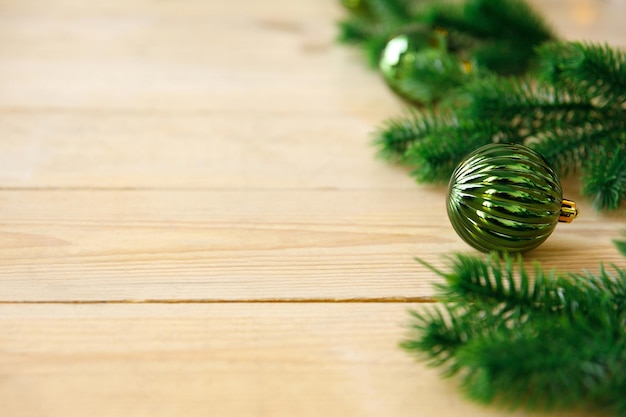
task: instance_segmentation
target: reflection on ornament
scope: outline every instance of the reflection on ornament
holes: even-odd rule
[[[529,148],[515,144],[491,144],[482,147],[473,152],[462,161],[453,173],[448,187],[447,204],[448,215],[454,229],[465,242],[480,251],[525,252],[534,249],[549,237],[558,222],[570,222],[579,215],[575,203],[562,198],[562,189],[557,175],[541,155]]]
[[[380,68],[384,75],[394,78],[396,77],[396,70],[401,63],[403,56],[407,52],[409,45],[409,36],[404,34],[403,35],[399,35],[393,38],[387,43],[380,60]]]

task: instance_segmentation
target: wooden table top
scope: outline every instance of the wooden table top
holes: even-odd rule
[[[335,0],[184,0],[171,2],[152,0],[5,0],[0,2],[0,405],[1,416],[218,416],[222,417],[367,416],[496,416],[509,414],[466,402],[450,382],[398,349],[408,319],[407,310],[423,308],[439,278],[412,260],[415,255],[440,266],[446,253],[469,250],[454,233],[445,215],[445,189],[415,184],[405,170],[375,159],[370,134],[385,118],[402,113],[403,107],[355,49],[335,44],[336,22],[344,14]],[[597,215],[580,196],[576,180],[567,182],[567,195],[579,202],[583,215],[574,224],[558,227],[550,240],[526,257],[562,270],[598,269],[598,261],[625,263],[611,243],[623,228],[623,213]],[[618,0],[533,0],[562,38],[601,41],[626,47],[626,2]]]

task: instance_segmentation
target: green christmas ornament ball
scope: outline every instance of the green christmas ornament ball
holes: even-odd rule
[[[408,101],[423,102],[429,102],[436,98],[438,89],[436,80],[449,66],[450,59],[446,51],[445,35],[420,25],[411,25],[389,39],[386,44],[381,54],[379,62],[379,68],[387,84],[394,92]]]
[[[407,101],[418,104],[431,103],[440,99],[449,91],[463,84],[474,74],[475,70],[472,64],[451,51],[449,43],[450,38],[447,32],[416,24],[411,24],[388,40],[380,55],[379,68],[387,84],[394,92]]]
[[[503,252],[524,252],[534,249],[547,239],[555,228],[558,222],[571,222],[578,214],[575,203],[568,200],[563,200],[561,184],[557,175],[540,154],[527,147],[515,144],[489,144],[478,149],[467,156],[456,168],[450,180],[447,198],[447,212],[452,225],[459,236],[472,247],[484,252],[496,251]]]

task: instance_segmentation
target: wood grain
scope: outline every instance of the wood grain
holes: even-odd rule
[[[356,49],[335,45],[336,21],[344,15],[336,0],[208,1],[108,0],[0,0],[0,415],[9,417],[144,416],[290,417],[295,416],[496,416],[510,413],[478,407],[463,400],[453,384],[398,350],[410,308],[429,308],[409,302],[430,299],[437,276],[412,260],[417,255],[441,268],[444,253],[469,250],[453,232],[446,219],[443,187],[416,186],[405,170],[375,159],[370,134],[385,118],[403,113],[403,107]],[[579,194],[575,180],[567,180],[567,195],[579,201],[583,214],[573,225],[560,225],[550,240],[525,259],[563,270],[597,269],[599,260],[624,264],[611,243],[623,227],[623,213],[597,216]],[[624,2],[596,0],[532,0],[562,38],[603,41],[626,47]]]
[[[363,299],[433,297],[432,284],[440,279],[412,259],[416,256],[442,267],[444,254],[454,251],[469,251],[451,229],[445,211],[443,189],[422,187],[417,190],[298,190],[266,191],[104,190],[0,191],[0,203],[3,207],[0,219],[0,301],[121,300],[249,300]],[[609,239],[619,237],[622,215],[593,215],[590,207],[583,203],[580,209],[586,214],[569,225],[560,225],[548,241],[525,258],[528,263],[537,260],[561,270],[597,269],[600,255],[605,262],[624,263]]]
[[[396,346],[406,336],[407,305],[389,304],[292,304],[202,305],[122,305],[0,306],[0,341],[3,353],[0,357],[0,399],[4,415],[17,416],[176,416],[286,416],[395,416],[487,417],[500,415],[531,416],[526,413],[503,414],[496,409],[486,409],[464,401],[456,391],[454,382],[440,379],[437,372],[416,363]],[[569,413],[570,417],[591,416],[587,413]]]
[[[405,170],[395,168],[374,159],[375,150],[370,135],[376,122],[374,118],[327,112],[277,112],[261,110],[252,113],[241,111],[106,111],[76,109],[42,110],[21,110],[0,111],[0,167],[0,187],[140,188],[303,189],[313,188],[336,189],[343,188],[376,189],[399,188],[415,190],[415,184]]]

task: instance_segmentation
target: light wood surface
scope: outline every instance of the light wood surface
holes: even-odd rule
[[[429,308],[436,276],[412,260],[416,255],[440,267],[446,253],[469,250],[452,231],[445,214],[443,187],[415,185],[405,170],[375,159],[369,133],[384,119],[404,110],[356,50],[335,44],[335,23],[344,13],[334,0],[208,1],[115,0],[103,2],[80,0],[0,0],[0,408],[2,416],[254,416],[499,416],[509,412],[479,407],[462,399],[453,384],[396,348],[407,324],[407,310]],[[623,213],[597,215],[580,196],[575,178],[565,181],[568,196],[578,200],[584,214],[573,224],[559,226],[550,240],[526,258],[562,270],[596,269],[600,260],[625,265],[611,243],[623,227]],[[626,47],[626,2],[619,0],[533,0],[562,38],[601,41]],[[573,412],[562,416],[589,416]]]

